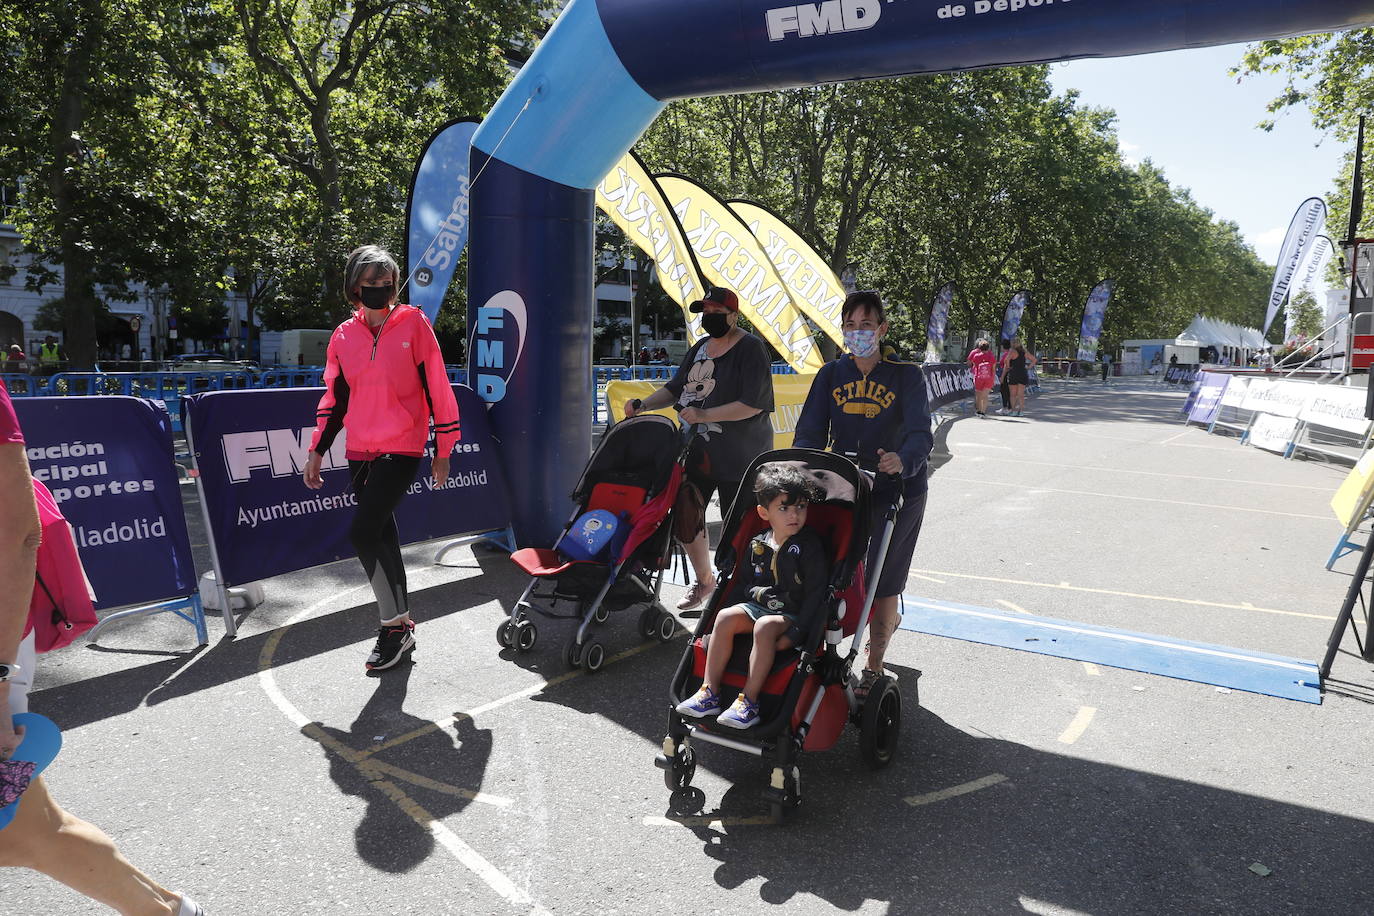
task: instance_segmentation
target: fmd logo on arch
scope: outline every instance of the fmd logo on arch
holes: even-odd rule
[[[806,3],[770,9],[765,13],[769,40],[782,41],[792,32],[801,38],[869,29],[877,23],[881,14],[880,0],[825,0],[817,4]]]
[[[487,403],[496,403],[504,398],[507,384],[514,373],[522,354],[528,327],[527,308],[521,296],[513,290],[504,290],[492,296],[485,305],[477,309],[476,319],[469,352],[474,378],[473,388]]]

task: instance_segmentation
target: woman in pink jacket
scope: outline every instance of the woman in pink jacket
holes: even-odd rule
[[[346,431],[346,454],[358,508],[349,534],[377,599],[380,618],[379,637],[365,664],[369,671],[393,667],[415,648],[414,624],[410,619],[399,535],[393,513],[415,477],[429,439],[432,415],[436,443],[432,468],[435,485],[443,485],[448,477],[450,452],[461,437],[458,410],[435,335],[421,309],[397,303],[400,275],[396,261],[383,249],[368,244],[351,252],[345,267],[345,293],[356,312],[333,332],[328,348],[325,375],[326,392],[318,405],[317,424],[304,474],[305,484],[315,490],[322,486],[321,461],[341,429]]]

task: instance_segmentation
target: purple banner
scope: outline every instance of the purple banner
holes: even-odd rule
[[[1210,424],[1215,417],[1231,376],[1221,373],[1203,372],[1198,380],[1196,391],[1188,416],[1188,422]]]
[[[188,435],[194,449],[213,539],[227,585],[249,582],[354,556],[348,533],[356,503],[345,458],[346,434],[341,432],[322,464],[323,489],[307,489],[301,478],[314,428],[313,417],[323,388],[211,392],[183,399]],[[402,544],[507,527],[510,515],[505,483],[482,401],[466,386],[454,386],[462,424],[462,439],[453,452],[448,485],[436,489],[430,476],[431,453],[421,459],[417,476],[396,513]]]
[[[74,540],[101,610],[187,597],[197,590],[193,558],[183,512],[169,416],[160,402],[124,396],[19,398],[13,402],[26,439],[28,460],[34,476],[45,483],[74,530]]]

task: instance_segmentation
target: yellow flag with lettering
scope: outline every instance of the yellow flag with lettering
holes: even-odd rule
[[[731,200],[728,205],[750,229],[789,291],[794,305],[843,350],[844,344],[841,328],[841,310],[846,293],[837,276],[824,259],[789,225],[769,209],[748,200]]]
[[[798,373],[811,375],[818,372],[824,361],[812,335],[812,328],[804,316],[794,305],[788,290],[757,240],[737,214],[707,190],[688,179],[678,175],[657,175],[655,179],[676,216],[701,271],[712,284],[732,289],[738,297],[742,314]]]
[[[627,152],[596,188],[596,204],[626,235],[630,240],[653,260],[660,285],[684,310],[689,340],[695,341],[704,336],[699,314],[688,311],[689,304],[702,298],[705,292],[691,262],[687,245],[662,194],[633,151]]]

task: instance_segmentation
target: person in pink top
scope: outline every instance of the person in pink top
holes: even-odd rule
[[[52,798],[43,776],[33,776],[25,788],[14,784],[32,774],[4,767],[25,736],[14,726],[13,716],[27,711],[37,653],[33,631],[27,628],[36,573],[36,560],[42,533],[23,437],[5,384],[0,381],[0,764],[7,790],[22,790],[13,818],[0,832],[0,868],[30,868],[65,884],[85,896],[124,914],[158,914],[162,916],[204,916],[204,910],[192,898],[166,889],[127,860],[104,831],[66,811]],[[3,896],[10,912],[33,911],[7,894]]]
[[[367,245],[352,251],[345,266],[345,293],[356,312],[334,331],[328,346],[324,378],[326,389],[317,409],[317,422],[304,475],[305,484],[315,490],[323,485],[320,473],[323,455],[328,452],[340,430],[346,431],[346,455],[358,507],[349,534],[378,602],[380,625],[378,639],[365,664],[369,672],[391,668],[414,650],[416,644],[394,511],[413,482],[429,439],[432,416],[435,444],[432,472],[435,486],[447,482],[451,450],[461,437],[458,409],[435,334],[420,308],[396,302],[401,278],[393,256],[377,246]]]
[[[968,355],[967,362],[973,375],[975,411],[976,415],[985,419],[987,414],[989,395],[996,382],[996,358],[991,350],[989,340],[980,337],[975,347]]]

